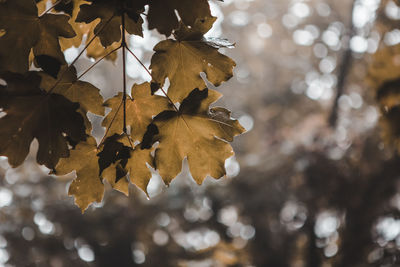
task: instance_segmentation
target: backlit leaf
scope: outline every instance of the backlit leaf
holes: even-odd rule
[[[98,154],[99,160],[100,171],[102,175],[113,187],[115,189],[122,192],[127,195],[129,192],[128,187],[129,183],[126,178],[129,173],[130,182],[131,182],[141,189],[148,195],[147,190],[147,186],[152,175],[147,165],[153,167],[153,157],[151,156],[152,148],[148,149],[140,149],[140,146],[132,147],[132,143],[127,135],[123,134],[121,135],[114,135],[106,139],[103,150]]]
[[[155,95],[151,95],[150,83],[134,84],[131,90],[131,97],[127,96],[126,109],[126,120],[127,124],[131,129],[130,134],[133,141],[138,141],[142,139],[147,127],[151,123],[153,116],[154,116],[163,111],[171,108],[166,97]],[[108,131],[109,135],[117,134],[121,134],[123,129],[123,108],[121,107],[122,93],[119,93],[118,95],[106,101],[104,105],[113,109],[106,117],[102,124],[104,127],[108,127],[111,123],[112,119],[115,117],[114,121]]]
[[[128,33],[142,36],[142,28],[143,20],[140,16],[140,14],[143,10],[143,5],[138,1],[129,1],[125,0],[121,1],[117,0],[93,0],[91,4],[85,4],[80,6],[80,11],[75,22],[81,22],[90,23],[99,18],[100,22],[95,26],[94,32],[100,37],[101,43],[104,47],[110,46],[112,43],[121,41],[121,25],[122,21],[121,16],[125,14],[125,26]]]
[[[207,0],[199,0],[195,1],[189,0],[149,0],[149,7],[148,17],[149,25],[149,29],[157,29],[159,32],[168,36],[172,33],[172,31],[179,27],[179,23],[178,18],[174,12],[177,11],[184,24],[188,26],[193,26],[196,20],[211,16],[209,4]]]
[[[30,72],[25,75],[6,73],[0,76],[8,85],[0,88],[0,106],[6,114],[0,121],[0,155],[7,156],[11,166],[15,167],[21,164],[28,154],[30,145],[33,139],[37,138],[39,145],[39,149],[37,155],[37,162],[53,169],[60,158],[69,156],[67,137],[76,143],[86,139],[84,126],[82,116],[76,111],[79,107],[78,103],[73,103],[60,94],[48,94],[39,88],[40,80],[40,76],[35,72]]]
[[[161,42],[156,45],[154,49],[155,53],[152,58],[151,65],[153,80],[163,85],[167,77],[171,83],[168,89],[168,96],[175,102],[180,102],[187,96],[193,88],[205,88],[205,83],[200,75],[203,71],[211,83],[217,86],[231,78],[233,74],[234,61],[228,57],[218,52],[218,48],[209,44],[202,36],[211,26],[214,19],[210,18],[202,22],[198,21],[195,28],[190,29],[181,24],[181,28],[175,33],[176,40],[170,39]]]
[[[68,23],[69,16],[63,15],[46,14],[38,18],[38,11],[34,1],[28,0],[17,0],[9,1],[0,2],[0,29],[4,29],[6,33],[0,40],[0,71],[10,71],[22,73],[28,71],[29,54],[32,47],[36,60],[36,64],[55,76],[60,66],[65,63],[64,57],[57,38],[62,37],[70,38],[76,36],[72,28]]]
[[[75,202],[80,208],[83,213],[92,202],[101,202],[104,194],[104,186],[99,175],[99,168],[97,155],[98,151],[95,139],[91,137],[89,137],[86,142],[79,143],[74,150],[71,150],[69,158],[61,158],[56,167],[56,175],[64,175],[76,170],[76,177],[70,185],[68,194],[75,197]]]
[[[224,164],[225,160],[234,154],[232,148],[228,142],[233,140],[233,137],[244,132],[244,128],[237,121],[230,118],[230,113],[227,109],[219,108],[209,109],[209,105],[217,100],[221,95],[215,91],[206,89],[203,90],[195,89],[190,94],[182,103],[179,112],[173,111],[165,111],[156,116],[149,127],[143,139],[142,148],[149,148],[156,141],[160,141],[155,151],[155,165],[161,176],[168,185],[181,171],[183,158],[187,157],[190,171],[195,181],[200,185],[207,175],[218,179],[226,174]]]

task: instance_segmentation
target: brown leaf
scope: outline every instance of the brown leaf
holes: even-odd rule
[[[21,164],[28,154],[30,145],[33,139],[37,138],[39,145],[39,149],[37,155],[37,162],[53,169],[60,158],[69,156],[68,144],[66,138],[76,143],[86,139],[82,116],[76,111],[79,105],[70,101],[63,96],[58,94],[48,94],[39,88],[40,80],[40,76],[35,72],[29,72],[24,75],[7,73],[0,75],[6,82],[8,86],[0,87],[0,106],[7,115],[0,119],[0,140],[5,140],[0,143],[0,155],[8,156],[10,165],[15,167]]]
[[[111,45],[115,42],[119,42],[121,39],[121,25],[122,21],[121,16],[125,13],[125,28],[128,33],[143,36],[142,29],[143,20],[139,15],[143,10],[143,5],[134,1],[126,1],[100,0],[96,1],[91,1],[92,5],[86,4],[80,6],[80,11],[75,22],[81,22],[90,23],[99,18],[100,22],[95,26],[94,33],[98,35],[103,46],[107,47]],[[120,12],[122,9],[121,5],[124,5],[124,13]]]
[[[207,0],[199,0],[195,1],[189,0],[150,0],[149,5],[149,11],[147,16],[149,24],[149,29],[157,29],[161,33],[167,36],[171,35],[172,32],[179,27],[179,23],[178,18],[175,13],[175,9],[177,11],[184,24],[188,26],[194,26],[197,19],[202,19],[211,16],[210,8]]]
[[[69,16],[63,15],[46,14],[38,18],[38,11],[34,1],[28,0],[15,0],[13,1],[6,1],[0,4],[0,29],[4,29],[6,33],[0,40],[0,71],[9,71],[23,73],[29,70],[29,54],[32,47],[36,60],[36,64],[55,76],[57,71],[61,65],[66,63],[58,41],[59,37],[70,38],[76,36],[72,28],[68,23]]]

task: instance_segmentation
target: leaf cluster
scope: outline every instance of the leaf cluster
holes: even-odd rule
[[[225,175],[224,161],[234,154],[230,142],[245,130],[236,120],[232,119],[228,110],[220,107],[209,108],[211,104],[220,98],[221,94],[206,87],[206,81],[199,74],[204,73],[208,82],[218,86],[232,77],[235,62],[219,52],[219,48],[233,46],[224,39],[204,37],[217,19],[211,15],[208,0],[48,0],[2,0],[0,4],[0,85],[0,109],[4,114],[0,119],[0,155],[8,157],[11,166],[16,167],[24,162],[33,139],[37,139],[39,144],[37,162],[44,165],[57,175],[63,175],[75,171],[77,176],[70,186],[69,194],[74,196],[76,204],[84,211],[92,202],[100,202],[104,195],[104,179],[115,189],[127,194],[129,184],[133,183],[144,191],[152,175],[151,169],[157,170],[167,185],[181,172],[183,159],[187,158],[193,179],[200,185],[207,176],[219,178]],[[110,99],[104,101],[99,89],[92,84],[81,79],[91,68],[78,76],[74,64],[83,53],[97,61],[92,67],[104,59],[115,60],[118,50],[122,50],[124,78],[122,90]],[[138,59],[126,43],[126,34],[142,36],[145,25],[150,29],[155,29],[166,37],[155,46],[149,69],[140,62],[149,74],[149,82],[134,84],[129,95],[126,90],[125,69],[125,56],[131,55]],[[91,135],[92,126],[87,116],[88,111],[104,117],[103,125],[107,130],[100,144]],[[78,57],[68,66],[63,51],[71,47],[80,47],[84,46]],[[105,116],[106,106],[112,110]],[[167,78],[170,85],[166,88]],[[160,90],[162,94],[154,94]]]

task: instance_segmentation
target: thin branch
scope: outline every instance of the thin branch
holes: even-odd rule
[[[123,104],[123,131],[126,135],[127,131],[126,124],[126,49],[125,30],[125,19],[124,14],[123,12],[121,17],[122,23],[122,40],[121,44],[122,48],[123,64],[123,94],[122,98]]]
[[[111,51],[105,55],[100,59],[97,61],[85,71],[76,79],[78,80],[82,77],[94,67],[99,63],[105,58],[107,57],[121,48],[121,46],[120,46],[116,48]]]
[[[113,19],[114,15],[107,20],[105,24],[101,27],[97,33],[95,33],[91,40],[86,44],[84,48],[73,61],[61,74],[60,76],[55,83],[50,89],[47,93],[48,94],[50,94],[56,87],[61,81],[64,76],[71,66],[73,66],[80,57],[86,50],[94,40],[108,24],[112,19]]]
[[[63,0],[59,0],[55,3],[49,8],[40,15],[40,17],[41,17],[49,12]]]
[[[352,6],[350,18],[350,36],[349,36],[345,52],[343,54],[338,75],[338,80],[336,88],[337,88],[335,97],[333,105],[328,119],[329,125],[334,129],[337,123],[338,117],[339,100],[343,93],[344,93],[347,77],[349,73],[353,61],[352,52],[350,46],[350,42],[351,38],[355,35],[355,29],[353,23],[353,12],[355,5],[356,1],[354,1]]]
[[[150,76],[153,79],[152,75],[150,71],[144,64],[129,48],[130,47],[126,47],[126,48],[130,53],[140,64],[146,71]],[[159,87],[159,88],[163,93],[168,100],[172,105],[177,112],[178,112],[178,110],[174,103],[167,94],[164,89],[160,86]],[[157,84],[161,84],[157,81],[156,82]]]

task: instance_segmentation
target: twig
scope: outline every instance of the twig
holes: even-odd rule
[[[40,17],[41,17],[49,12],[63,0],[59,0],[55,3],[49,8],[40,15]]]
[[[128,140],[130,145],[133,150],[135,149],[130,139],[130,136],[126,134],[125,135]]]
[[[126,135],[127,131],[126,124],[126,49],[125,30],[125,19],[124,14],[123,12],[121,17],[122,21],[122,39],[121,44],[122,48],[123,64],[123,94],[122,98],[123,106],[123,131]]]
[[[153,79],[152,75],[150,71],[143,63],[129,48],[130,47],[126,47],[126,48],[130,53],[140,64],[146,71],[150,76]],[[177,112],[179,111],[173,102],[162,87],[160,85],[159,89],[161,90],[168,100],[172,105]],[[157,81],[156,82],[157,84],[161,84]]]
[[[342,57],[341,65],[339,70],[336,95],[334,101],[328,120],[329,124],[332,128],[335,128],[338,119],[338,115],[339,99],[344,92],[346,82],[353,59],[350,44],[351,37],[354,36],[355,32],[353,21],[353,12],[355,5],[356,1],[354,1],[351,11],[350,20],[350,34],[346,49]]]
[[[73,61],[61,74],[55,83],[50,89],[47,93],[48,94],[50,94],[56,87],[61,81],[64,76],[71,66],[73,66],[80,57],[86,50],[94,40],[108,24],[112,19],[115,16],[113,15],[107,20],[105,24],[101,27],[97,33],[95,33],[91,40],[86,44],[84,48]]]
[[[107,127],[106,126],[106,131],[103,137],[98,146],[98,148],[102,145],[106,138],[111,127],[114,122],[117,115],[122,105],[122,100],[116,111],[112,119]]]
[[[78,80],[82,77],[94,67],[99,63],[105,58],[107,57],[121,48],[121,46],[120,46],[116,48],[111,51],[105,55],[100,59],[97,61],[85,71],[76,79]]]

